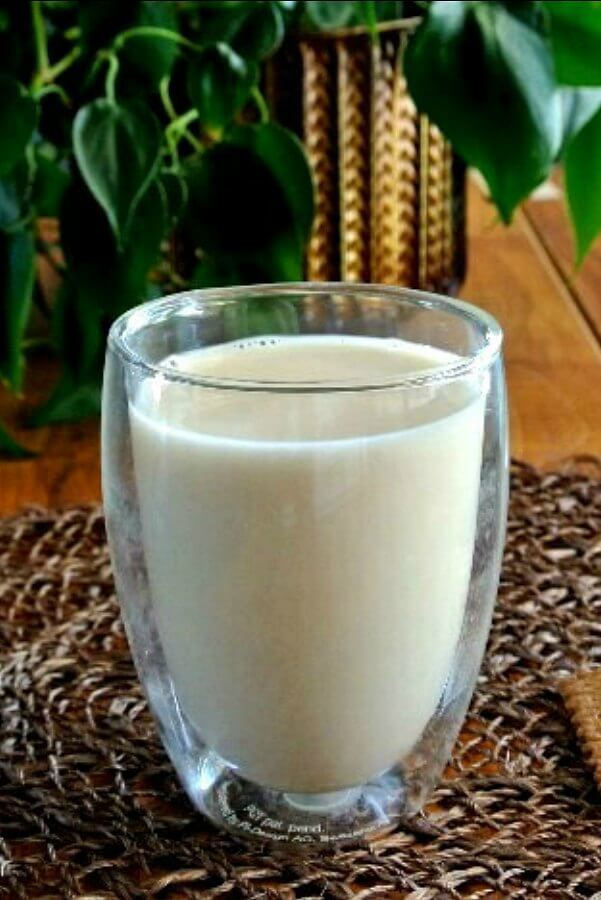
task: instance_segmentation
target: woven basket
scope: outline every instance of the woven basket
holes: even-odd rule
[[[316,197],[316,213],[306,259],[306,278],[318,281],[342,280],[394,284],[450,292],[457,288],[465,272],[465,169],[435,125],[417,111],[408,91],[403,71],[403,54],[419,19],[407,19],[379,26],[379,41],[372,41],[365,29],[350,29],[333,33],[304,35],[285,45],[267,67],[265,90],[275,118],[298,134],[304,142],[313,171]]]

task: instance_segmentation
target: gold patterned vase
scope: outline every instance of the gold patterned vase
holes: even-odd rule
[[[403,57],[418,18],[382,24],[376,41],[361,27],[329,33],[305,34],[284,45],[267,68],[265,90],[275,118],[300,136],[305,145],[314,175],[316,211],[306,259],[306,278],[318,281],[355,281],[402,285],[450,293],[458,287],[465,273],[465,173],[463,165],[435,125],[418,112],[409,94],[403,72]]]

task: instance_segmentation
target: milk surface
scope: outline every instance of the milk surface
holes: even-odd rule
[[[250,391],[190,385],[159,376],[141,383],[130,409],[134,458],[148,571],[161,641],[182,711],[205,742],[247,777],[267,786],[298,792],[326,792],[357,785],[388,769],[413,747],[435,711],[451,668],[463,619],[473,554],[480,473],[484,407],[481,384],[456,381],[414,389],[398,388],[305,393]],[[387,339],[320,336],[256,339],[173,356],[164,361],[173,371],[211,378],[255,379],[290,382],[363,380],[367,382],[440,367],[454,358],[433,348]]]

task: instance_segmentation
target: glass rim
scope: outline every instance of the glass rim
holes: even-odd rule
[[[133,307],[118,317],[110,327],[106,345],[125,362],[170,381],[198,387],[254,391],[270,391],[291,392],[360,391],[417,387],[443,383],[488,370],[500,354],[504,331],[492,315],[471,303],[435,293],[397,286],[350,282],[283,282],[226,287],[196,288],[167,295]],[[151,362],[132,349],[127,340],[128,327],[137,330],[150,322],[150,315],[164,313],[165,320],[183,309],[188,302],[202,301],[209,304],[252,297],[286,296],[295,297],[308,294],[341,294],[358,297],[372,296],[407,302],[422,309],[447,310],[478,326],[483,336],[483,345],[473,352],[431,369],[371,379],[310,380],[306,381],[219,377],[186,373],[160,362]]]

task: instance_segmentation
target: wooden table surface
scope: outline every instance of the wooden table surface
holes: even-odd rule
[[[499,320],[505,332],[505,350],[510,403],[511,453],[516,457],[549,469],[573,454],[601,454],[601,246],[596,247],[577,276],[572,271],[571,237],[558,191],[530,201],[508,229],[496,223],[496,215],[474,180],[469,184],[469,273],[459,295],[489,310]],[[98,422],[86,422],[75,425],[16,432],[21,439],[40,454],[36,458],[23,461],[0,461],[0,516],[32,502],[52,507],[100,499]],[[35,368],[30,375],[29,396],[42,396],[52,375],[47,366]],[[0,416],[15,426],[25,405],[0,393]]]

